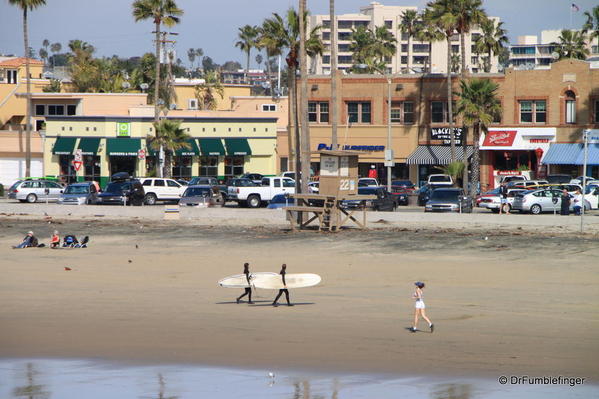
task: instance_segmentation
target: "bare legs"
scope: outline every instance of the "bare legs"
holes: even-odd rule
[[[420,316],[428,322],[430,328],[432,333],[433,329],[433,324],[430,319],[426,316],[425,309],[420,309],[416,308],[414,312],[414,321],[412,329],[413,333],[417,330],[417,326],[418,322]]]

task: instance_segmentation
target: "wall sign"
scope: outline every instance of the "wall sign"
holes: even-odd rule
[[[377,152],[385,150],[385,146],[360,145],[345,145],[339,147],[339,150],[365,151],[370,152]],[[318,151],[323,150],[332,150],[332,145],[328,145],[328,146],[324,143],[319,143],[317,149]]]
[[[117,137],[130,137],[131,135],[131,124],[128,122],[117,122],[117,127],[116,125],[117,133]]]
[[[483,143],[484,146],[502,146],[511,147],[513,144],[516,137],[517,131],[513,130],[513,131],[506,130],[504,131],[489,131],[486,136]]]
[[[444,127],[442,128],[431,128],[430,134],[431,140],[442,140],[444,145],[451,145],[451,137],[449,127]],[[453,130],[455,145],[462,145],[462,141],[464,137],[464,133],[467,131],[466,128],[460,127],[454,127]]]

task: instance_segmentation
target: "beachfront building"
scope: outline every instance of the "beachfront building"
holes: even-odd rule
[[[447,69],[447,40],[432,43],[422,42],[412,38],[412,71],[408,71],[408,36],[400,30],[401,18],[403,13],[408,10],[418,11],[417,6],[391,6],[372,1],[369,5],[360,8],[360,13],[342,14],[336,16],[337,30],[337,46],[338,68],[342,71],[349,69],[353,63],[350,49],[352,29],[356,29],[361,26],[372,29],[378,26],[386,26],[395,36],[397,40],[397,52],[388,60],[387,67],[390,73],[410,73],[428,71],[436,73],[445,73]],[[331,68],[330,56],[331,34],[331,28],[330,15],[313,15],[309,17],[309,23],[311,27],[322,26],[320,33],[325,49],[322,56],[317,56],[311,60],[311,71],[316,74],[330,74]],[[479,55],[474,52],[474,42],[481,33],[479,27],[475,27],[465,36],[465,54],[467,68],[473,73],[481,72],[485,54]],[[452,54],[461,54],[459,35],[454,35],[451,39]],[[498,72],[498,56],[493,56],[491,60],[491,72]],[[495,22],[499,22],[499,18],[491,17]],[[429,64],[429,49],[431,58]]]
[[[64,181],[99,180],[103,186],[113,173],[126,172],[133,176],[150,176],[154,173],[156,158],[155,151],[148,147],[147,137],[154,135],[153,117],[116,116],[110,117],[88,116],[48,116],[46,120],[44,149],[44,170],[46,175],[57,177]],[[196,117],[182,117],[172,118],[182,121],[181,128],[192,137],[189,142],[189,148],[180,150],[175,154],[172,173],[173,177],[187,179],[198,176],[213,176],[223,180],[247,172],[254,172],[272,176],[276,170],[276,119],[271,117],[255,118],[231,117],[226,118]],[[80,155],[82,165],[77,172],[74,162]]]
[[[481,183],[483,188],[494,187],[501,176],[507,174],[526,174],[532,178],[545,176],[549,173],[569,173],[577,177],[581,172],[581,141],[583,129],[599,129],[599,70],[587,61],[565,60],[551,64],[547,70],[526,70],[508,69],[505,74],[490,74],[480,75],[499,84],[498,95],[503,111],[489,127],[489,134],[481,136]],[[365,177],[373,164],[384,182],[386,178],[385,149],[392,149],[394,153],[393,178],[409,179],[421,186],[430,173],[441,173],[439,168],[450,163],[450,140],[445,78],[438,74],[391,75],[390,83],[381,75],[337,75],[339,128],[337,133],[339,146],[343,149],[362,151],[359,160],[359,175]],[[311,76],[308,84],[311,89],[309,95],[310,144],[313,151],[331,147],[331,125],[330,78],[326,76]],[[472,135],[469,129],[457,126],[453,131],[457,145],[457,158],[462,159],[464,150],[469,158],[472,153]],[[388,125],[388,84],[391,88],[391,148],[387,145]],[[287,153],[287,135],[278,137],[277,150],[280,157]],[[599,148],[589,151],[589,164],[599,165]],[[453,92],[459,92],[459,78],[453,80]],[[312,159],[312,168],[317,171],[319,164],[315,154]],[[599,171],[595,165],[590,172],[599,177]]]

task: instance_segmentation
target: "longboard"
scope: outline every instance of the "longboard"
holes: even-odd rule
[[[296,274],[286,274],[285,277],[287,288],[291,289],[309,287],[314,286],[320,283],[321,279],[320,275],[309,273],[298,273]],[[267,289],[282,289],[284,288],[281,275],[277,274],[275,275],[262,275],[255,278],[252,283],[256,288]]]
[[[226,288],[246,288],[250,287],[245,274],[239,274],[226,277],[222,279],[218,282],[219,285]],[[269,276],[277,276],[277,273],[269,272],[254,272],[250,274],[250,280],[253,286],[256,278]]]

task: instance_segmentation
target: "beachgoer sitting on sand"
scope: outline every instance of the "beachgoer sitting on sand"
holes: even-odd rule
[[[75,245],[79,244],[78,240],[77,239],[74,235],[68,234],[69,235],[65,235],[63,239],[63,247],[75,247]]]
[[[51,237],[50,248],[58,248],[60,245],[60,239],[59,234],[57,230],[56,229]]]
[[[38,239],[34,236],[32,231],[29,231],[20,244],[12,247],[16,249],[19,248],[37,247],[38,245]]]

